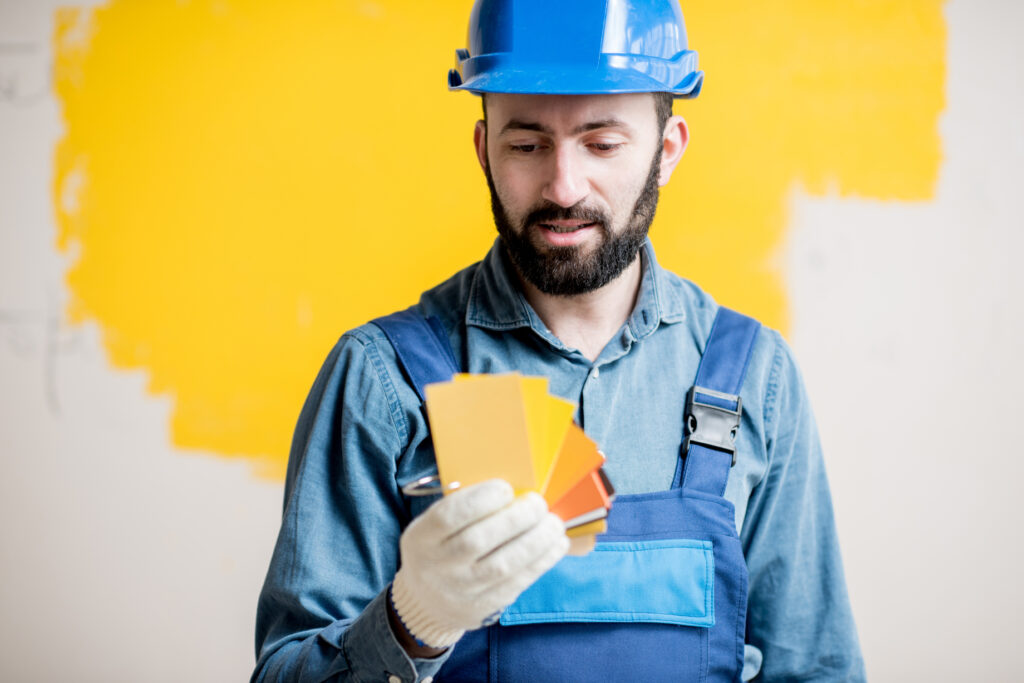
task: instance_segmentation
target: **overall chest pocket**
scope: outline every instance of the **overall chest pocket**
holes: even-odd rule
[[[499,624],[487,629],[489,649],[489,680],[495,683],[557,680],[570,683],[609,680],[670,680],[700,683],[708,680],[710,634],[715,623],[715,555],[711,540],[675,539],[602,542],[586,557],[567,557],[541,578],[501,615]]]
[[[500,623],[505,626],[548,623],[651,623],[710,628],[714,623],[714,555],[712,543],[706,540],[669,539],[599,543],[591,553],[582,557],[567,557],[525,591],[500,617]]]

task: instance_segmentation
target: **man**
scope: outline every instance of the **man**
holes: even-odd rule
[[[461,371],[548,376],[552,392],[578,402],[577,421],[608,455],[606,470],[620,493],[596,550],[583,558],[562,560],[570,545],[560,522],[535,494],[515,498],[506,482],[492,481],[463,488],[439,500],[404,495],[403,486],[437,472],[417,387],[385,319],[347,332],[329,356],[300,415],[289,464],[282,529],[260,601],[257,623],[258,664],[252,680],[616,680],[636,676],[657,680],[859,680],[864,674],[846,594],[820,449],[804,389],[788,348],[778,334],[720,308],[694,285],[659,268],[647,236],[660,188],[668,182],[688,143],[687,124],[671,112],[672,97],[696,96],[702,83],[675,0],[617,1],[478,0],[470,20],[470,43],[449,86],[482,94],[485,117],[473,131],[477,155],[489,186],[499,239],[484,260],[423,295],[412,318],[435,317]],[[731,330],[749,330],[741,354],[717,340]],[[703,420],[720,420],[732,411],[737,422],[709,436]],[[716,388],[694,377],[731,376],[733,388]]]

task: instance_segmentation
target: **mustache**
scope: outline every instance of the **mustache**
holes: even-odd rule
[[[584,206],[578,204],[566,208],[548,201],[531,210],[522,223],[524,227],[556,220],[578,220],[590,223],[598,223],[605,227],[608,223],[608,218],[604,212],[596,208]]]

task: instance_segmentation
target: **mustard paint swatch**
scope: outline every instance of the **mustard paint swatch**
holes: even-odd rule
[[[486,187],[473,156],[471,134],[480,109],[477,97],[448,93],[444,81],[456,47],[463,47],[470,0],[386,1],[113,0],[97,10],[65,9],[56,14],[54,40],[56,90],[66,130],[57,148],[53,195],[58,226],[57,247],[73,256],[67,274],[70,321],[98,323],[113,366],[147,370],[150,392],[174,397],[171,437],[178,447],[251,457],[263,475],[281,476],[297,412],[323,358],[341,332],[380,314],[405,307],[424,289],[480,258],[494,238]],[[787,317],[779,256],[792,189],[891,200],[927,200],[934,192],[941,156],[937,124],[944,103],[945,29],[940,0],[741,2],[684,1],[689,34],[708,77],[700,98],[675,105],[691,126],[691,147],[663,197],[652,233],[662,264],[700,283],[721,301],[785,329]]]
[[[425,388],[426,402],[441,484],[444,489],[455,483],[466,487],[494,478],[505,479],[519,494],[535,489],[539,484],[533,456],[534,446],[530,422],[538,413],[527,406],[530,399],[543,398],[524,391],[523,378],[519,373],[467,376],[459,381],[432,383]]]

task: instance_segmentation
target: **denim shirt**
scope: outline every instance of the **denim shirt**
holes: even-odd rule
[[[252,681],[429,681],[446,661],[448,652],[434,659],[410,659],[389,630],[386,591],[399,565],[398,539],[404,527],[433,500],[404,497],[403,484],[436,472],[423,411],[382,331],[369,323],[344,334],[329,355],[300,414],[288,464],[282,525],[258,606],[256,636],[258,662]],[[683,439],[683,407],[718,305],[695,285],[660,268],[649,241],[643,248],[640,290],[631,316],[593,362],[555,337],[525,299],[499,240],[483,260],[422,295],[417,310],[441,319],[463,369],[473,373],[515,372],[548,377],[551,392],[577,403],[576,420],[607,455],[606,471],[619,493],[641,493],[670,487]],[[761,328],[741,393],[743,412],[735,463],[724,495],[733,505],[750,578],[744,680],[863,681],[865,674],[846,590],[819,439],[804,387],[788,346],[777,332]]]

